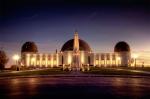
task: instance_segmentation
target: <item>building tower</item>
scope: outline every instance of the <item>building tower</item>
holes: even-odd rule
[[[74,36],[73,49],[73,67],[72,67],[74,71],[79,71],[80,69],[80,61],[79,56],[80,58],[79,53],[79,40],[78,33],[79,32],[75,31]]]
[[[75,53],[79,52],[79,41],[78,32],[76,30],[74,34],[74,39],[73,50]]]
[[[127,45],[129,44],[123,41],[118,42],[115,46],[114,51],[120,59],[120,63],[121,61],[120,66],[125,66],[126,67],[130,66],[131,62],[130,64],[131,60],[131,50],[129,45]]]

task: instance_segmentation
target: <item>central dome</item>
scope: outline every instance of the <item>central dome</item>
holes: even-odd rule
[[[72,39],[68,41],[62,46],[61,51],[73,51],[73,49],[74,39]],[[86,51],[90,52],[91,50],[90,46],[83,40],[79,39],[79,50],[82,51]]]

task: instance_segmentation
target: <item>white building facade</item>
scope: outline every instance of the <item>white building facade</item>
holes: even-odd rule
[[[34,68],[41,67],[51,68],[54,67],[58,67],[62,66],[64,68],[62,69],[79,70],[88,70],[90,66],[104,67],[119,66],[130,66],[131,60],[131,55],[130,50],[123,49],[127,46],[124,46],[121,48],[115,48],[118,50],[111,53],[95,53],[93,52],[85,41],[79,39],[78,34],[79,33],[75,32],[74,37],[75,38],[65,43],[62,48],[61,51],[53,53],[47,53],[29,52],[23,52],[21,56],[22,56],[22,58],[21,63],[22,61],[23,66],[28,67],[36,67]]]

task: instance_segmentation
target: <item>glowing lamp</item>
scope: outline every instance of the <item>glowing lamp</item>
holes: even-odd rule
[[[20,59],[19,54],[18,56],[17,54],[13,56],[13,60],[18,61]]]

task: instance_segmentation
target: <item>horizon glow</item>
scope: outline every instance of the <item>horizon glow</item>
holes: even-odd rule
[[[149,64],[150,57],[150,44],[149,46],[150,38],[150,12],[149,7],[147,3],[140,3],[134,2],[132,3],[123,1],[119,3],[120,2],[96,2],[88,3],[84,2],[80,4],[80,3],[76,2],[70,3],[56,1],[45,1],[37,0],[37,2],[30,2],[33,0],[28,0],[21,2],[20,1],[14,2],[10,0],[5,0],[4,2],[3,11],[4,13],[0,15],[0,46],[8,55],[10,60],[8,66],[13,63],[12,59],[11,59],[14,54],[20,54],[21,46],[27,41],[34,41],[37,45],[40,53],[49,53],[53,52],[57,49],[59,51],[64,43],[69,40],[73,38],[74,31],[77,30],[79,34],[79,38],[80,38],[87,42],[95,53],[100,52],[98,53],[107,52],[113,52],[115,44],[120,41],[125,41],[130,45],[132,53],[138,53],[140,62],[145,60],[145,64]]]

